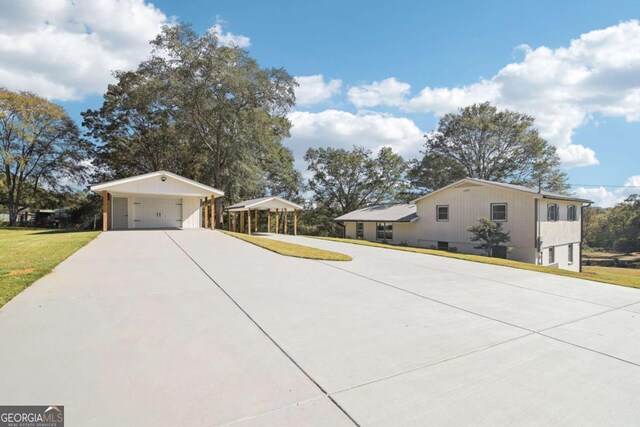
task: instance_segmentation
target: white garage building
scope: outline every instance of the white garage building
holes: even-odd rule
[[[209,226],[213,227],[215,214],[214,209],[214,199],[224,195],[223,191],[166,171],[159,171],[99,184],[91,186],[91,190],[103,196],[103,230],[166,228],[200,228]]]

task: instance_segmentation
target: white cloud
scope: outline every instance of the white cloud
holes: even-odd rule
[[[250,38],[246,36],[242,35],[238,35],[234,34],[229,31],[225,32],[223,27],[229,23],[222,19],[221,15],[216,15],[216,23],[209,30],[217,36],[219,44],[238,47],[243,48],[248,48],[250,45]]]
[[[322,75],[314,75],[310,76],[296,76],[295,78],[299,85],[295,90],[296,98],[296,104],[301,105],[311,105],[326,101],[340,92],[342,84],[342,80],[337,79],[326,81]]]
[[[525,55],[522,61],[508,64],[492,77],[469,85],[458,87],[425,88],[413,98],[406,98],[404,103],[396,101],[404,110],[412,112],[430,112],[441,115],[473,103],[489,101],[503,108],[508,108],[530,114],[536,118],[536,124],[542,135],[558,148],[565,166],[580,166],[597,164],[597,159],[593,150],[571,143],[575,129],[587,123],[591,114],[622,117],[629,121],[640,121],[640,24],[636,19],[600,30],[588,32],[571,41],[568,47],[557,48],[520,46]],[[371,98],[368,106],[389,105],[382,99]]]
[[[595,206],[606,207],[610,207],[625,200],[629,196],[633,194],[640,194],[640,175],[635,175],[628,178],[623,187],[616,188],[613,190],[609,190],[603,186],[590,188],[580,187],[575,190],[575,195],[579,197],[588,199],[594,201]]]
[[[424,132],[420,130],[412,120],[406,118],[396,117],[380,113],[353,114],[348,112],[336,110],[326,110],[318,113],[306,112],[291,112],[289,117],[293,125],[290,138],[284,142],[293,150],[295,157],[300,159],[309,147],[330,147],[350,149],[355,145],[366,147],[375,152],[384,146],[390,146],[396,152],[408,159],[418,155],[418,151],[422,145]]]
[[[347,95],[350,102],[359,107],[370,107],[382,105],[397,106],[403,105],[406,101],[405,98],[408,94],[410,89],[410,85],[399,81],[392,77],[381,81],[376,81],[371,84],[358,86],[350,88]]]
[[[132,69],[147,57],[151,49],[149,42],[159,33],[162,25],[173,25],[174,19],[144,0],[21,0],[3,3],[0,19],[0,86],[13,90],[29,90],[46,97],[63,101],[81,99],[88,94],[102,94],[113,80],[112,71]],[[217,32],[222,43],[233,43],[242,47],[248,46],[249,38],[223,31],[223,21],[219,20],[212,29]]]
[[[142,0],[98,1],[83,0],[74,2],[61,0],[51,1],[24,0],[15,2],[6,2],[0,15],[0,85],[13,90],[31,90],[43,96],[60,100],[78,99],[89,93],[102,93],[112,79],[111,70],[131,68],[144,59],[150,50],[149,41],[157,35],[161,26],[172,21],[163,12]]]

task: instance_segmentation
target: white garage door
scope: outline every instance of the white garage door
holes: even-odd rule
[[[182,200],[170,198],[134,198],[134,228],[182,228]]]

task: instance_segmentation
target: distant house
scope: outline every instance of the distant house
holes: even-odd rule
[[[472,235],[466,229],[476,224],[479,218],[486,217],[503,224],[505,230],[510,232],[511,240],[508,244],[507,258],[530,263],[576,271],[581,270],[582,208],[592,201],[533,189],[528,187],[476,179],[466,178],[421,197],[408,204],[371,206],[334,218],[345,225],[345,237],[422,247],[449,250],[455,247],[459,252],[482,253],[470,239]]]

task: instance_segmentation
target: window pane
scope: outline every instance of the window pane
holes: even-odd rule
[[[442,221],[447,221],[448,219],[448,213],[449,207],[447,206],[438,206],[437,209],[437,220]]]
[[[506,221],[507,219],[507,208],[506,204],[493,204],[492,206],[491,219],[494,221]]]

